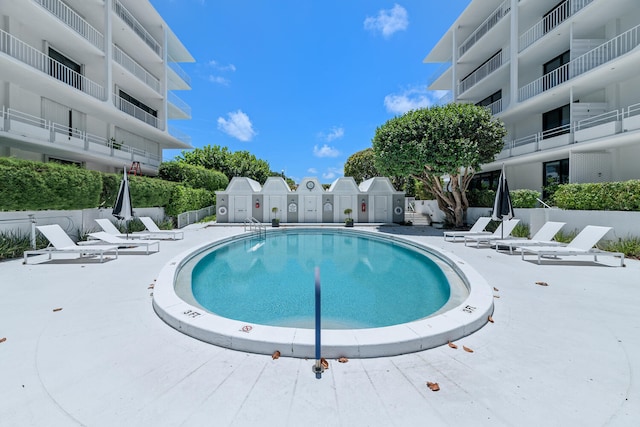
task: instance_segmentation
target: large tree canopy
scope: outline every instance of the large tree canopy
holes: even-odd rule
[[[345,163],[344,168],[344,176],[352,176],[358,184],[368,179],[375,177],[383,176],[386,174],[379,172],[375,165],[375,155],[372,148],[369,148],[352,154]],[[390,179],[395,189],[405,191],[407,196],[413,196],[415,192],[414,178],[405,176],[389,176]]]
[[[427,190],[432,193],[448,220],[457,226],[462,226],[465,212],[468,206],[466,191],[473,175],[479,170],[481,164],[493,161],[495,155],[501,151],[506,131],[502,122],[492,117],[488,109],[470,104],[449,104],[445,105],[410,111],[404,115],[391,119],[377,129],[373,141],[376,169],[387,175],[411,176],[422,182]],[[449,176],[449,185],[445,186],[444,176]]]
[[[208,145],[201,148],[197,148],[190,151],[182,151],[180,156],[175,157],[177,161],[187,163],[192,165],[205,167],[207,169],[217,170],[226,175],[229,180],[234,177],[247,177],[255,180],[263,184],[269,176],[274,175],[270,170],[268,162],[259,159],[249,152],[245,151],[229,152],[228,147],[212,146]]]

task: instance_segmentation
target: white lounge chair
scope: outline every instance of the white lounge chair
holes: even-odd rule
[[[47,253],[49,255],[48,259],[51,259],[53,253],[78,253],[81,259],[85,255],[90,255],[92,256],[99,255],[101,263],[104,261],[104,253],[115,253],[115,258],[118,258],[118,245],[86,245],[88,246],[77,245],[59,225],[54,224],[52,225],[38,226],[36,227],[48,240],[50,244],[47,248],[29,251],[24,251],[24,263],[27,264],[28,256]]]
[[[513,248],[523,246],[553,246],[557,245],[559,246],[566,245],[566,243],[558,242],[552,240],[555,236],[566,223],[562,222],[556,222],[548,221],[529,239],[519,239],[515,238],[500,240],[495,240],[490,243],[495,246],[496,252],[502,247],[508,247],[511,254],[513,253]]]
[[[171,239],[175,240],[184,238],[184,232],[180,230],[164,230],[160,229],[154,221],[149,217],[139,217],[140,220],[146,228],[150,235],[157,237],[159,236],[170,236]]]
[[[465,236],[480,235],[488,235],[492,233],[484,230],[491,220],[491,217],[479,217],[469,231],[446,231],[443,233],[445,241],[448,237],[452,239],[450,240],[455,242],[456,238],[464,238]]]
[[[476,242],[476,247],[479,247],[481,243],[491,244],[491,242],[495,240],[502,239],[509,236],[516,226],[520,221],[519,219],[513,218],[506,221],[502,221],[496,230],[491,234],[487,235],[465,236],[464,238],[465,246],[467,246],[467,242],[471,242],[472,241]]]
[[[571,240],[566,246],[521,246],[519,247],[523,261],[525,253],[532,253],[537,255],[539,265],[543,256],[549,257],[587,255],[592,256],[597,263],[597,255],[615,256],[620,257],[620,266],[624,266],[624,253],[602,251],[594,247],[611,229],[611,227],[593,226],[587,226]]]
[[[141,239],[131,240],[124,239],[103,231],[104,232],[99,232],[89,233],[88,236],[92,239],[82,243],[82,244],[89,245],[93,245],[99,242],[118,245],[120,248],[127,247],[144,247],[146,250],[146,254],[150,254],[150,247],[154,245],[156,246],[155,252],[159,252],[160,248],[160,241],[156,240],[145,240]]]
[[[110,220],[106,219],[95,219],[96,223],[101,227],[103,231],[107,233],[120,238],[131,239],[147,239],[150,237],[149,234],[141,233],[131,233],[125,234],[120,231]]]

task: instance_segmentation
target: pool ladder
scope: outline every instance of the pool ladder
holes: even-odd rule
[[[244,220],[244,231],[253,231],[258,237],[266,239],[266,226],[253,217],[249,217]]]

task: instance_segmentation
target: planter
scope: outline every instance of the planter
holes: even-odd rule
[[[272,227],[279,227],[279,220],[277,219],[272,219],[272,224],[271,222]]]
[[[345,227],[353,227],[354,225],[354,221],[352,220],[346,220],[345,223]]]

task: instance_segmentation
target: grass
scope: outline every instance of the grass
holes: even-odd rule
[[[32,249],[30,233],[23,233],[11,231],[6,232],[0,232],[0,260],[17,258],[22,257],[24,252]],[[47,246],[48,242],[44,237],[37,233],[36,238],[36,248],[40,249]]]

